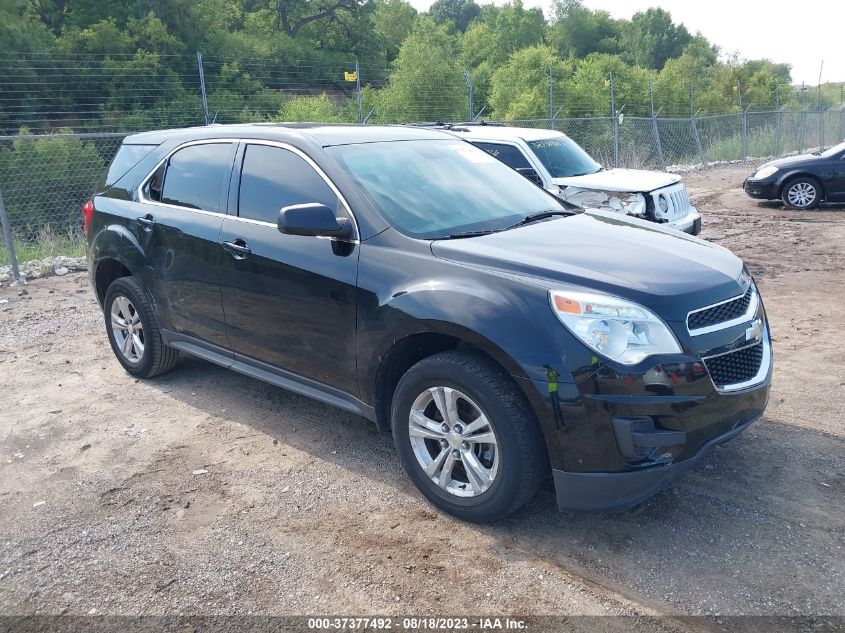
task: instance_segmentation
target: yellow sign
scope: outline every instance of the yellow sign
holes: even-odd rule
[[[344,76],[345,80],[349,82],[353,82],[357,81],[357,73],[353,71],[354,72],[344,72]]]

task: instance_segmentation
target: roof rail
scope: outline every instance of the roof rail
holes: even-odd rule
[[[407,124],[412,126],[439,129],[456,132],[469,132],[469,127],[489,126],[498,127],[505,127],[504,123],[483,121],[453,122],[447,122],[435,121],[433,122],[418,122]]]
[[[486,126],[501,127],[505,127],[505,124],[500,122],[491,122],[481,120],[483,121],[473,121],[454,123],[453,125],[464,127],[469,126]]]

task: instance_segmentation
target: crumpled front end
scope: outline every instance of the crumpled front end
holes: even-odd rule
[[[560,198],[584,208],[607,210],[646,219],[647,206],[645,196],[641,193],[635,193],[597,190],[574,187],[561,188]]]
[[[694,235],[699,234],[701,227],[701,215],[690,203],[686,187],[681,183],[677,183],[646,193],[588,189],[575,186],[561,187],[558,197],[586,209],[599,209],[641,218]]]

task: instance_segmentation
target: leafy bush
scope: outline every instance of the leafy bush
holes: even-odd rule
[[[76,137],[51,137],[39,138],[18,138],[0,145],[0,184],[11,226],[17,235],[26,239],[33,238],[48,225],[54,233],[69,233],[81,227],[81,206],[91,194],[106,163],[95,144]]]

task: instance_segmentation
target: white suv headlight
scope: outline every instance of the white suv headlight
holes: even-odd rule
[[[668,326],[656,315],[644,307],[617,297],[595,293],[551,290],[549,294],[551,307],[561,322],[577,337],[593,350],[606,358],[625,365],[635,365],[651,355],[681,353],[680,345]]]
[[[774,174],[778,170],[778,166],[767,166],[760,169],[753,175],[752,180],[758,180],[766,178]]]

